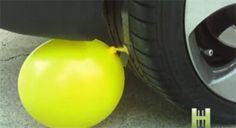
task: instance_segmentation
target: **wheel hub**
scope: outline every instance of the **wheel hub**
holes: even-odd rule
[[[223,98],[232,102],[236,102],[236,39],[236,10],[236,1],[227,0],[223,4],[221,0],[216,0],[208,3],[211,7],[204,5],[205,0],[200,0],[194,3],[196,1],[187,0],[186,4],[185,21],[186,40],[189,54],[193,65],[199,77],[205,85],[217,95]],[[199,6],[201,6],[201,10],[199,10]],[[204,10],[200,13],[198,12]]]

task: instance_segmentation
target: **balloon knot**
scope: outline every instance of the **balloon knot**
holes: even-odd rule
[[[118,52],[122,52],[128,54],[129,54],[128,49],[125,45],[123,47],[119,47],[117,48],[113,46],[110,47],[109,50],[112,54],[116,54]]]

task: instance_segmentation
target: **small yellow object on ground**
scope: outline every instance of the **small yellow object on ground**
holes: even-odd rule
[[[121,60],[116,54],[116,48],[107,46],[106,44],[98,40],[88,41],[73,41],[54,39],[56,40],[50,40],[39,47],[30,54],[24,63],[19,74],[18,87],[20,98],[24,107],[31,116],[39,122],[51,128],[87,128],[96,125],[110,115],[117,105],[122,95],[124,87],[124,71]]]

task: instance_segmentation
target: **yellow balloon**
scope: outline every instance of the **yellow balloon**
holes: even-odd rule
[[[87,128],[96,125],[110,115],[117,105],[122,95],[124,86],[124,70],[120,58],[115,54],[114,49],[109,47],[104,43],[98,40],[88,41],[72,41],[55,39],[47,42],[39,47],[31,53],[24,63],[19,74],[18,87],[19,95],[23,105],[30,115],[39,122],[51,128]]]

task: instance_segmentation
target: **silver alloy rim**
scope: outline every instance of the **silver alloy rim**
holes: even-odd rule
[[[236,0],[186,0],[185,15],[185,27],[186,41],[189,54],[193,65],[198,75],[205,85],[216,94],[232,102],[236,102],[236,58],[224,65],[219,67],[213,67],[208,64],[202,54],[203,53],[208,56],[211,56],[215,53],[211,49],[207,49],[203,50],[198,46],[196,39],[195,30],[197,26],[209,16],[219,10],[225,7],[236,4]],[[220,39],[223,44],[232,48],[236,48],[236,27],[233,25],[226,29],[219,37],[219,41]],[[228,35],[226,36],[222,34]]]

